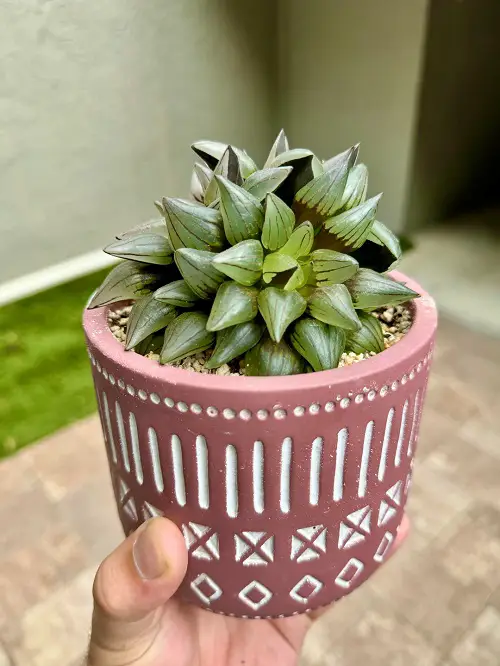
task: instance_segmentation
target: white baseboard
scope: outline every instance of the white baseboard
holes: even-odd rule
[[[117,260],[101,251],[97,250],[88,253],[34,272],[16,279],[0,284],[0,306],[22,299],[50,288],[89,274],[113,265]]]

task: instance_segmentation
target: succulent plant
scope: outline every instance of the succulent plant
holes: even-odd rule
[[[401,256],[399,240],[376,216],[381,194],[367,199],[368,169],[362,162],[357,164],[358,144],[327,161],[320,161],[310,150],[289,148],[287,137],[281,130],[262,169],[243,150],[217,142],[199,141],[191,147],[201,160],[195,164],[191,182],[191,200],[166,197],[155,203],[162,216],[122,234],[104,251],[123,260],[109,274],[90,302],[90,308],[125,300],[134,301],[127,328],[126,349],[142,353],[161,347],[160,364],[172,363],[208,349],[214,350],[205,366],[212,369],[242,358],[246,375],[283,375],[336,368],[344,350],[359,352],[384,350],[381,324],[370,312],[384,306],[395,305],[414,299],[418,294],[385,274]]]

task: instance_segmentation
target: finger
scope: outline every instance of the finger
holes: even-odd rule
[[[116,663],[129,663],[123,660],[123,653],[131,660],[144,652],[154,639],[164,604],[175,594],[185,574],[187,565],[187,553],[182,535],[176,526],[165,518],[156,518],[147,522],[125,540],[100,566],[94,582],[94,605],[89,662],[107,666]]]

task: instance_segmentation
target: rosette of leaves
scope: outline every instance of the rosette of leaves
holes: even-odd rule
[[[368,198],[368,169],[358,161],[358,145],[323,162],[307,149],[290,149],[283,130],[278,136],[263,167],[259,168],[244,150],[212,141],[200,141],[191,146],[198,157],[192,176],[190,200],[166,197],[155,203],[162,216],[117,237],[104,251],[124,261],[112,270],[88,306],[97,307],[124,300],[134,301],[127,328],[126,347],[142,354],[157,350],[162,364],[173,363],[205,350],[213,350],[206,367],[214,369],[228,362],[241,361],[246,375],[285,375],[336,368],[343,351],[382,352],[384,347],[381,325],[370,312],[384,306],[400,304],[419,295],[385,274],[400,259],[401,251],[397,237],[376,217],[380,194]]]

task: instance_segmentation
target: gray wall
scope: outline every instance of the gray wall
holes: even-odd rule
[[[378,215],[395,229],[404,227],[404,202],[408,181],[419,92],[419,84],[424,46],[428,0],[281,0],[280,24],[281,28],[281,67],[284,93],[283,106],[287,129],[294,144],[306,145],[328,157],[361,140],[361,158],[370,168],[370,193],[386,190]]]
[[[0,261],[0,282],[101,247],[114,233],[156,214],[152,201],[163,194],[183,195],[187,190],[191,160],[189,143],[198,138],[217,138],[245,145],[262,158],[270,141],[277,69],[271,65],[276,28],[275,3],[263,0],[246,3],[227,0],[0,0]]]
[[[420,110],[408,202],[408,222],[413,227],[419,227],[452,217],[461,212],[500,203],[500,165],[498,156],[500,151],[500,6],[499,0],[433,0],[431,6]]]

